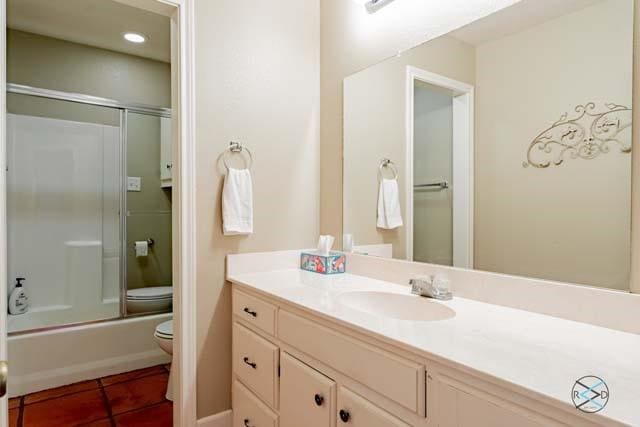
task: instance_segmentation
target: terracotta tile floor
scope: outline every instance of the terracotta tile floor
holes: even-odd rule
[[[168,376],[168,364],[153,367],[83,382],[39,392],[9,400],[9,427],[70,427],[74,426],[109,427],[149,426],[158,427],[172,427],[172,403],[164,398]]]

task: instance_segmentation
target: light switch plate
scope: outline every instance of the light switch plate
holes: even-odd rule
[[[132,192],[140,192],[141,190],[141,177],[128,177],[127,180],[127,191]]]

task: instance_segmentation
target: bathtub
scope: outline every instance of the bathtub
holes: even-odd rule
[[[154,333],[156,325],[172,318],[172,314],[168,313],[68,327],[52,330],[15,335],[8,337],[8,345],[10,372],[8,384],[9,397],[13,397],[64,385],[170,362],[170,357],[159,348],[154,339]],[[19,320],[17,316],[11,319],[15,322],[28,322],[28,317]]]
[[[14,315],[9,314],[7,317],[7,324],[9,333],[23,332],[31,330],[36,330],[49,328],[61,325],[81,323],[94,320],[113,319],[120,317],[120,306],[118,298],[115,298],[96,305],[83,307],[67,305],[53,306],[48,306],[40,308],[32,308],[24,314]]]

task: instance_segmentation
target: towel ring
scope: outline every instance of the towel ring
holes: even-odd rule
[[[389,168],[393,173],[393,179],[396,180],[398,179],[398,172],[397,168],[393,162],[389,159],[384,158],[380,161],[379,170],[379,178],[384,178],[383,172],[384,173],[384,168]]]
[[[227,171],[230,167],[228,163],[227,164],[227,159],[229,154],[238,154],[246,151],[248,155],[249,159],[245,168],[251,170],[253,163],[253,156],[250,150],[245,146],[238,142],[233,142],[233,141],[229,143],[229,148],[225,152],[222,159]]]

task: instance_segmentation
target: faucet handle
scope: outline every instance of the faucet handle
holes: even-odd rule
[[[414,285],[414,284],[420,286],[430,286],[433,282],[434,277],[435,276],[432,275],[428,276],[418,276],[414,278],[410,279],[409,284]]]
[[[433,279],[432,277],[418,276],[418,277],[410,279],[409,283],[412,287],[411,293],[422,296],[430,296],[432,293],[432,283]]]
[[[445,275],[439,274],[440,275],[420,276],[410,279],[409,284],[412,286],[411,293],[417,295],[442,300],[448,300],[452,299],[452,293],[449,287],[449,280]]]
[[[441,300],[452,300],[453,296],[451,289],[451,282],[446,274],[441,273],[434,276],[432,282],[434,294],[436,295],[435,298]]]
[[[433,276],[432,282],[434,289],[440,293],[446,294],[450,292],[450,280],[446,274],[440,274]]]

